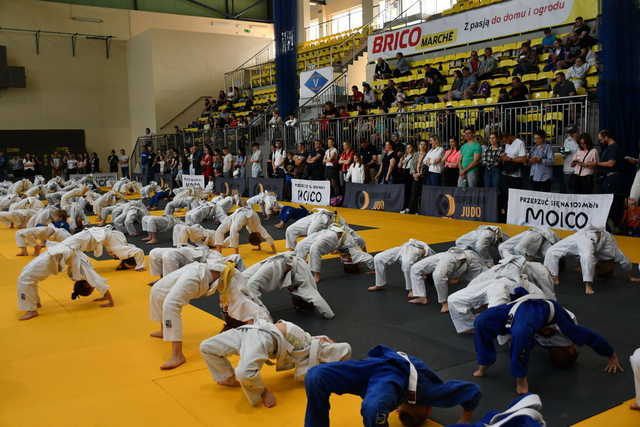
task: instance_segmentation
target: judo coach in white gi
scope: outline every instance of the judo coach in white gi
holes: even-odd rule
[[[550,228],[545,225],[540,227],[533,227],[508,239],[499,245],[498,251],[501,258],[505,258],[510,255],[519,255],[527,257],[530,260],[543,260],[548,249],[560,240],[557,234]]]
[[[321,208],[318,208],[313,210],[311,214],[300,219],[287,227],[285,234],[286,238],[286,248],[291,249],[295,249],[297,244],[297,237],[308,236],[314,233],[328,228],[333,223],[336,221],[336,212]]]
[[[263,382],[259,371],[270,358],[276,361],[276,370],[281,371],[295,369],[294,376],[297,380],[302,381],[308,370],[318,364],[341,361],[350,358],[351,346],[347,343],[336,343],[326,336],[312,336],[294,323],[281,320],[274,324],[270,322],[260,320],[251,325],[246,325],[229,330],[203,341],[200,346],[200,351],[215,382],[224,386],[236,387],[240,386],[250,404],[255,406],[261,403],[268,409],[276,405],[276,398]],[[227,357],[234,354],[240,356],[237,368],[233,368]]]
[[[261,242],[266,242],[271,248],[274,254],[277,252],[273,238],[262,225],[258,214],[253,210],[247,207],[243,207],[237,209],[233,214],[224,219],[215,232],[215,243],[219,252],[224,247],[234,248],[235,252],[239,254],[239,233],[242,228],[246,228],[249,233],[249,241],[252,245],[257,246],[256,250],[260,250]],[[229,236],[225,238],[228,233]]]
[[[249,267],[243,273],[248,279],[247,286],[248,290],[255,298],[260,299],[263,293],[284,289],[291,293],[295,308],[304,309],[306,305],[312,305],[324,318],[332,319],[335,315],[331,308],[319,292],[312,272],[309,266],[303,259],[296,256],[294,252],[284,252],[270,257]]]
[[[173,369],[183,364],[186,360],[182,350],[182,308],[193,299],[219,293],[221,305],[231,317],[242,322],[250,322],[259,319],[271,320],[268,310],[258,302],[252,298],[246,288],[246,279],[233,263],[227,263],[217,260],[208,259],[206,263],[193,262],[169,274],[156,282],[151,289],[149,305],[151,321],[160,323],[162,329],[151,334],[152,337],[161,338],[165,341],[172,343],[172,356],[159,368],[164,370]]]
[[[393,264],[400,263],[404,277],[406,292],[411,292],[411,277],[410,273],[412,265],[425,258],[434,255],[435,251],[429,247],[429,245],[421,241],[413,239],[410,239],[402,245],[389,249],[379,253],[374,256],[375,279],[375,285],[368,288],[369,291],[376,291],[384,289],[387,283],[387,269]]]
[[[95,272],[88,257],[79,251],[61,243],[57,243],[47,248],[47,250],[31,261],[22,269],[17,281],[17,296],[19,309],[26,312],[19,320],[27,320],[38,316],[37,309],[41,307],[38,291],[38,284],[50,276],[66,271],[69,276],[74,282],[85,281],[93,288],[98,290],[103,297],[94,301],[107,301],[100,307],[112,307],[114,303],[106,281]]]
[[[447,251],[433,255],[423,259],[412,266],[410,271],[411,279],[411,292],[409,302],[415,304],[427,304],[425,279],[431,274],[437,294],[438,302],[442,305],[441,312],[448,312],[448,306],[447,302],[449,281],[470,281],[479,274],[487,269],[487,261],[479,256],[474,250],[466,249],[459,247],[453,247]]]
[[[632,265],[629,259],[619,249],[613,236],[602,228],[587,225],[587,227],[559,241],[548,249],[543,263],[549,270],[557,285],[559,281],[559,263],[562,258],[569,255],[574,255],[579,257],[583,280],[586,294],[594,294],[593,285],[596,273],[596,265],[600,262],[617,263],[628,275],[629,279],[632,279],[631,273]]]
[[[499,226],[481,225],[477,229],[463,235],[458,238],[455,243],[455,246],[474,250],[480,257],[493,263],[494,258],[498,253],[498,245],[510,237],[504,233]]]

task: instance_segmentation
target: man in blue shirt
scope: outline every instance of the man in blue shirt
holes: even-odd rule
[[[140,155],[140,160],[142,173],[143,185],[147,185],[150,178],[151,167],[152,159],[152,152],[150,146],[145,146],[143,150]]]

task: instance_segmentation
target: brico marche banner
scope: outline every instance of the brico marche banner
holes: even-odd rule
[[[381,57],[386,58],[392,57],[398,52],[409,55],[501,37],[513,34],[525,33],[539,29],[573,23],[576,17],[581,16],[587,20],[598,16],[598,2],[594,0],[512,0],[510,1],[465,12],[404,28],[368,36],[368,60],[372,61]]]

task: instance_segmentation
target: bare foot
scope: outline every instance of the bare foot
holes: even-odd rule
[[[449,312],[448,303],[446,303],[446,302],[442,304],[441,311],[439,312],[443,313],[447,313]]]
[[[42,305],[39,301],[37,304],[37,308],[42,308]]]
[[[409,291],[407,295],[408,298],[413,298],[413,294],[412,291]]]
[[[102,297],[100,297],[93,300],[95,302],[105,301],[109,299],[108,298],[104,296]]]
[[[586,295],[590,295],[595,294],[595,293],[591,285],[589,284],[585,284],[585,293]]]
[[[526,377],[522,378],[516,378],[516,393],[519,395],[523,395],[528,393],[529,391],[528,381]]]
[[[33,256],[38,256],[40,253],[43,247],[38,245],[39,246],[35,246],[34,249]]]
[[[16,255],[19,256],[28,256],[28,253],[26,248],[21,248],[21,251]]]
[[[159,331],[155,331],[151,333],[150,334],[151,337],[158,338],[163,338],[163,331],[161,330]]]
[[[280,229],[284,228],[284,223],[282,222],[279,223],[274,225],[274,227]]]
[[[232,376],[224,380],[216,382],[220,385],[230,387],[240,387],[240,383],[237,381],[235,377]]]
[[[142,237],[141,240],[146,241],[150,240],[152,238],[149,236],[145,236],[147,237]]]
[[[146,270],[144,269],[146,268],[142,267],[139,269],[136,268],[134,271],[139,272],[143,272]]]
[[[487,367],[488,366],[478,366],[478,368],[474,371],[472,375],[475,377],[483,377],[486,375]]]
[[[38,316],[39,315],[37,311],[27,311],[24,315],[19,318],[20,321],[28,320]]]
[[[262,397],[263,405],[267,408],[271,408],[275,406],[276,406],[276,399],[272,392],[270,390],[267,389],[263,392]]]
[[[160,242],[156,239],[150,239],[152,240],[148,240],[147,243],[151,245],[152,244],[157,244]]]
[[[419,304],[424,305],[428,304],[428,299],[425,297],[418,297],[409,301],[409,303],[414,304]]]
[[[467,330],[460,333],[460,334],[467,335],[473,335],[475,331],[473,330],[475,329],[469,329],[471,330]]]
[[[187,361],[186,360],[183,354],[178,355],[180,356],[175,356],[173,357],[162,365],[161,365],[160,369],[163,370],[169,370],[174,369],[183,364]]]
[[[377,291],[381,291],[385,289],[384,286],[379,286],[375,285],[367,288],[368,291],[373,292]]]
[[[314,274],[314,278],[317,284],[318,283],[320,282],[320,274],[321,273],[317,272],[315,273]]]
[[[98,305],[103,308],[107,308],[115,306],[113,305],[115,304],[111,301],[105,303],[103,304]]]
[[[634,403],[630,405],[630,409],[635,410],[639,410],[640,412],[640,405],[636,404],[638,403]]]
[[[560,284],[559,277],[557,276],[552,276],[553,283],[556,285],[559,285]]]

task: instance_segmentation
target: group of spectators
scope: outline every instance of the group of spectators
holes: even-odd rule
[[[91,153],[54,152],[50,154],[37,155],[32,153],[27,153],[23,155],[14,155],[10,156],[6,153],[0,150],[0,180],[8,179],[12,179],[16,180],[24,178],[31,179],[37,175],[41,175],[47,178],[58,176],[68,179],[72,174],[86,174],[100,172],[100,160],[96,152]]]

